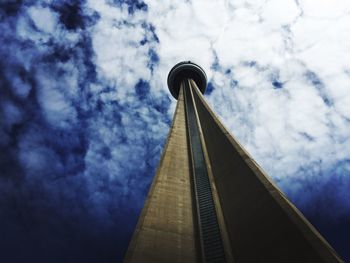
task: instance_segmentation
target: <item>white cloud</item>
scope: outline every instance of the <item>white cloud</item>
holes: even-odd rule
[[[327,19],[338,18],[346,14],[350,11],[350,7],[348,1],[336,0],[321,0],[316,3],[314,1],[310,0],[300,0],[299,2],[305,16],[309,16],[313,18],[323,19]]]
[[[154,1],[148,1],[150,15],[148,19],[155,25],[161,44],[158,50],[161,58],[158,78],[162,77],[165,87],[165,77],[172,65],[179,61],[188,59],[193,60],[202,65],[213,82],[216,89],[207,97],[214,109],[222,117],[223,121],[273,177],[281,179],[296,175],[298,169],[317,160],[322,160],[325,167],[330,167],[343,157],[334,156],[334,152],[348,152],[344,156],[350,154],[344,143],[334,144],[334,138],[347,138],[350,134],[349,124],[342,117],[348,118],[350,110],[350,97],[347,91],[349,74],[344,73],[345,69],[349,68],[348,47],[350,39],[347,35],[349,25],[347,13],[350,7],[348,1],[338,1],[339,6],[331,1],[285,1],[272,1],[220,1],[207,3],[202,1],[182,2],[175,6],[168,2],[160,5]],[[223,72],[213,71],[210,67],[214,60],[216,54],[220,64],[225,69],[232,69],[233,74],[228,75]],[[308,71],[314,72],[322,83],[323,87],[317,87],[305,76]],[[280,89],[273,89],[272,80],[274,76],[284,86]],[[331,107],[324,102],[325,96],[334,103]],[[256,66],[250,67],[244,63],[256,60]],[[232,78],[239,82],[237,87],[231,87]]]
[[[94,51],[96,55],[96,64],[100,77],[106,78],[119,86],[124,87],[116,90],[118,99],[122,102],[132,93],[131,89],[137,82],[141,78],[146,80],[150,80],[150,71],[147,66],[148,60],[148,45],[143,46],[139,44],[142,40],[146,31],[141,25],[146,14],[139,12],[133,17],[129,16],[126,8],[122,8],[114,7],[106,4],[97,4],[92,1],[88,4],[93,8],[100,12],[101,18],[92,31]]]
[[[62,76],[59,82],[52,81],[51,76],[47,75],[44,68],[42,68],[37,71],[37,80],[39,84],[37,96],[38,101],[42,109],[44,115],[47,121],[54,127],[67,128],[73,124],[76,120],[76,116],[77,114],[70,96],[68,95],[71,93],[64,90],[68,90],[73,91],[77,89],[74,85],[78,84],[73,81],[67,81]],[[42,65],[44,67],[47,65]]]
[[[37,29],[42,31],[46,33],[54,33],[55,30],[57,25],[57,14],[53,13],[50,8],[36,7],[31,7],[29,8],[28,9],[28,13],[30,17],[34,23]]]

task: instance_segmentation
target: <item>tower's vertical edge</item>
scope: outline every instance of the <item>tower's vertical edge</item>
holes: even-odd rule
[[[288,200],[254,161],[238,142],[224,127],[205,101],[195,82],[192,80],[194,98],[210,162],[211,169],[219,198],[230,243],[232,247],[232,254],[235,262],[243,263],[258,262],[280,262],[289,263],[301,262],[305,263],[314,262],[342,262],[333,249],[293,205]]]
[[[197,91],[192,90],[197,88],[194,86],[192,80],[187,80],[190,87],[191,85],[190,91],[193,102],[193,105],[195,109],[195,113],[198,127],[199,135],[202,146],[205,162],[208,174],[208,178],[210,183],[212,193],[212,197],[214,204],[217,216],[217,221],[220,229],[220,233],[223,247],[225,255],[225,261],[228,263],[234,263],[234,261],[231,249],[231,245],[229,239],[223,214],[222,208],[215,183],[215,179],[214,179],[211,167],[207,149],[205,141],[202,130],[201,123],[199,118],[196,104],[194,100],[193,93]]]
[[[187,135],[185,121],[185,112],[182,88],[180,92],[172,126],[170,130],[164,152],[159,166],[133,236],[125,258],[125,262],[140,262],[144,263],[151,262],[196,262],[197,258],[196,253],[191,190],[187,142]]]
[[[183,82],[183,88],[185,103],[189,148],[190,150],[189,154],[191,159],[193,184],[194,200],[196,204],[196,213],[198,225],[201,253],[203,262],[218,262],[222,263],[227,262],[225,252],[222,236],[220,229],[220,224],[217,217],[217,210],[215,206],[215,202],[213,196],[211,184],[209,177],[204,151],[204,147],[201,140],[200,129],[193,98],[191,86],[188,79],[184,79]]]

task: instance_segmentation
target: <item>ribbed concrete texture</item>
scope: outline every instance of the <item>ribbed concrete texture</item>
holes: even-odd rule
[[[183,94],[181,89],[172,126],[163,155],[147,199],[125,258],[125,262],[138,262],[142,263],[155,262],[196,262],[195,236],[194,232],[190,176],[185,119],[185,114]]]

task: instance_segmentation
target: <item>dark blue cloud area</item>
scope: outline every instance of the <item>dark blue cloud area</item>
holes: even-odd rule
[[[210,95],[213,91],[215,89],[212,83],[209,81],[207,85],[206,92],[206,94]]]
[[[136,0],[108,0],[107,2],[112,5],[120,7],[123,5],[127,5],[128,7],[128,13],[131,14],[135,13],[135,11],[142,11],[146,12],[148,9],[148,7],[146,3],[142,1]]]
[[[84,1],[5,1],[0,4],[0,239],[0,262],[8,263],[27,262],[121,262],[136,223],[161,153],[171,120],[168,115],[170,104],[169,94],[158,90],[155,97],[149,79],[140,75],[129,89],[133,96],[132,100],[119,101],[115,92],[126,88],[105,79],[99,75],[93,46],[92,31],[101,18],[100,14],[88,8]],[[349,181],[344,179],[350,172],[350,163],[346,159],[327,171],[317,170],[318,163],[300,170],[302,180],[299,184],[292,178],[277,182],[285,192],[345,258],[350,261],[350,255],[347,250],[350,234],[349,210]],[[151,78],[159,65],[160,59],[156,47],[161,44],[154,25],[145,21],[140,23],[144,34],[136,43],[148,56],[146,62]],[[118,8],[126,8],[128,15],[145,14],[148,10],[147,4],[142,1],[107,0],[109,4]],[[314,72],[305,72],[304,78],[318,90],[326,106],[333,106],[321,80]],[[234,69],[222,68],[216,55],[211,69],[231,77],[230,85],[233,89],[240,85],[234,75]],[[284,84],[276,73],[270,78],[272,89],[282,89]],[[116,27],[132,27],[131,23],[125,20],[114,21]],[[206,95],[215,94],[218,88],[210,81]],[[265,70],[255,61],[247,61],[244,66]],[[306,133],[300,133],[301,140],[312,141],[313,137]]]
[[[350,187],[350,182],[348,179],[350,172],[350,160],[346,160],[335,163],[331,168],[327,169],[322,168],[322,161],[311,163],[305,167],[301,167],[294,178],[288,178],[282,181],[277,182],[282,189],[291,200],[322,234],[326,239],[336,250],[343,258],[347,263],[350,259],[348,247],[350,234],[350,219],[349,215],[350,197],[349,189]],[[307,134],[301,135],[309,141],[314,139]]]
[[[90,29],[99,19],[99,14],[86,8],[83,1],[54,1],[49,4],[36,1],[8,1],[1,4],[0,19],[0,195],[0,261],[5,263],[16,262],[120,262],[127,247],[155,169],[170,122],[167,113],[170,103],[167,93],[155,98],[150,95],[150,84],[141,78],[135,87],[138,102],[132,105],[104,101],[103,96],[123,87],[110,86],[97,76]],[[139,1],[126,1],[129,13],[147,12],[147,5]],[[149,68],[153,70],[157,65],[159,58],[155,50],[149,49]],[[153,26],[145,23],[144,30],[150,32],[148,42],[159,42]],[[149,106],[148,116],[154,123],[147,122],[138,107],[145,104]],[[153,129],[163,123],[165,129],[155,134]],[[35,19],[42,15],[44,23]],[[115,1],[114,5],[121,5],[122,1]],[[102,87],[94,91],[93,86]]]

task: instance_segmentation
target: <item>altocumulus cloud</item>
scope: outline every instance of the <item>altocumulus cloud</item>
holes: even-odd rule
[[[22,262],[29,259],[36,262],[116,262],[121,261],[136,222],[155,169],[168,131],[175,105],[166,88],[166,77],[170,67],[180,60],[194,60],[204,67],[209,78],[207,99],[226,125],[296,204],[343,255],[349,259],[345,245],[349,243],[350,199],[349,193],[350,183],[350,97],[348,90],[350,79],[349,37],[350,19],[347,15],[350,5],[347,1],[322,1],[316,5],[308,1],[180,1],[176,3],[153,1],[2,1],[0,15],[0,194],[0,246],[2,262]]]
[[[2,4],[1,19],[1,117],[0,146],[1,235],[0,242],[2,262],[23,262],[26,258],[33,262],[114,262],[121,259],[131,233],[156,164],[170,123],[168,112],[170,101],[165,91],[151,92],[150,80],[160,61],[155,50],[158,44],[154,26],[145,20],[147,4],[112,2],[105,5],[103,10],[95,10],[85,2],[68,1],[28,2],[10,1]]]

